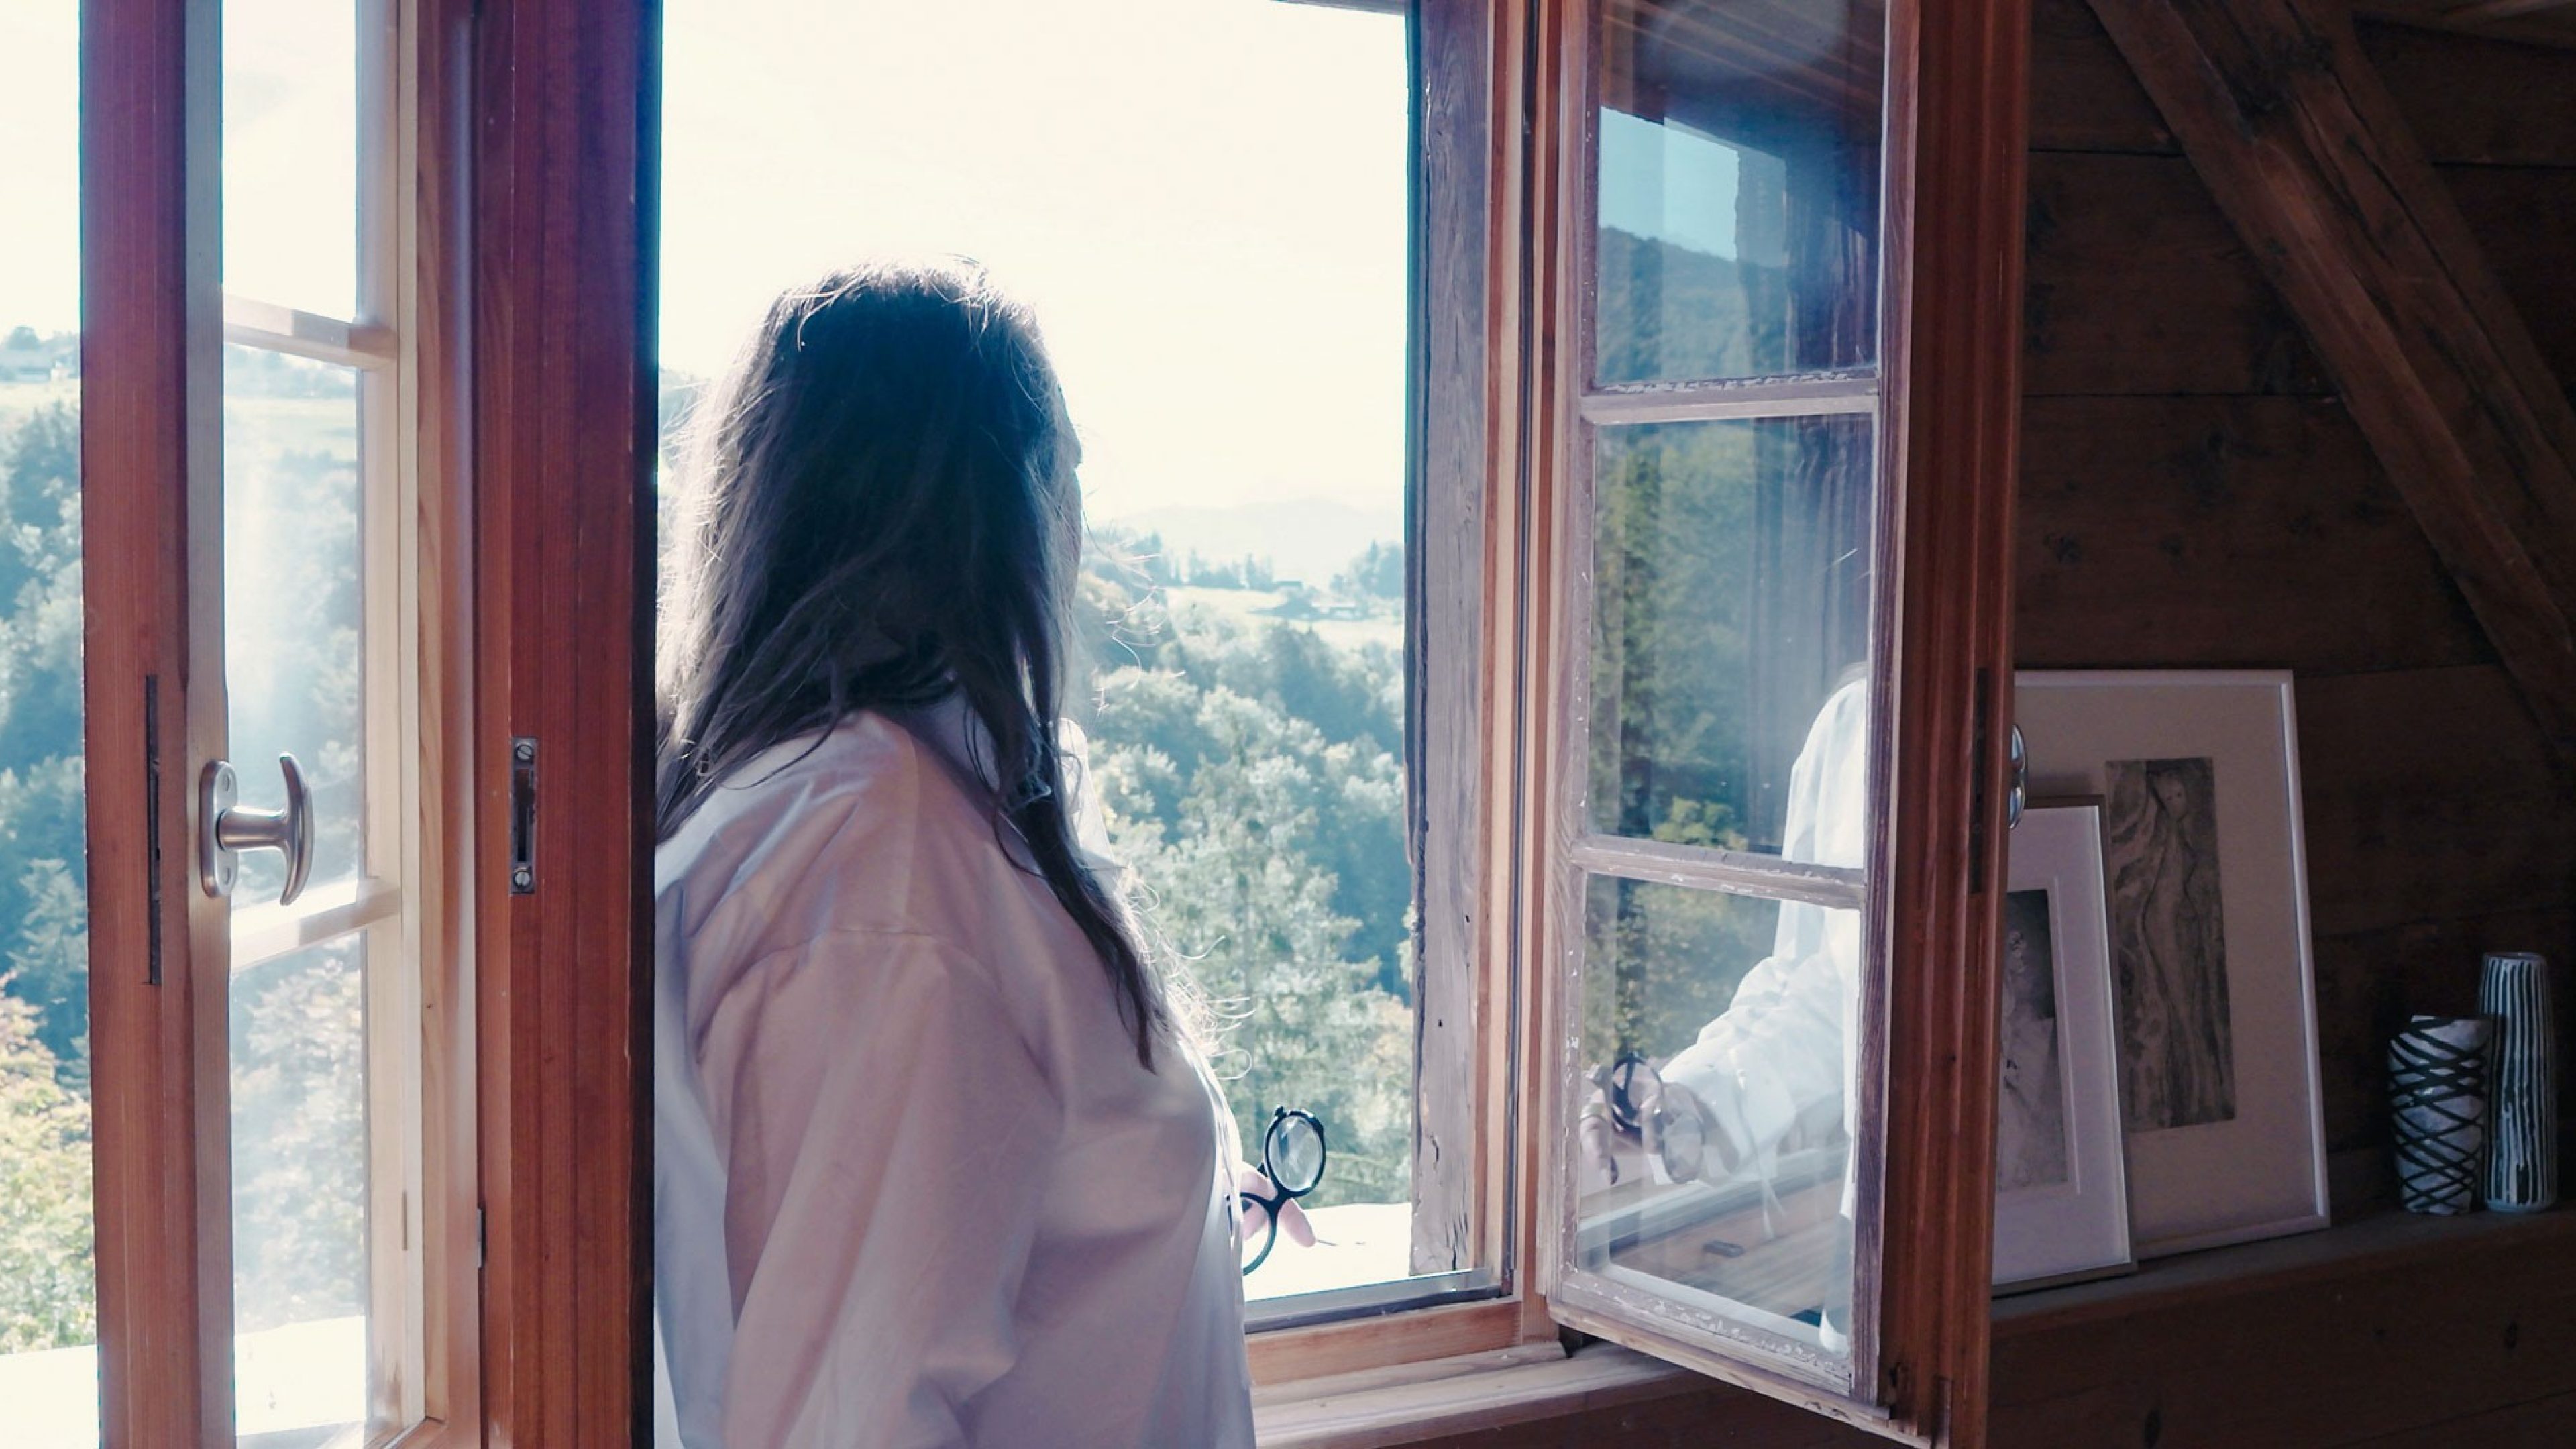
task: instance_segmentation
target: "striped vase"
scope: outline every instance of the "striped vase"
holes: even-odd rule
[[[2547,964],[2542,956],[2526,953],[2495,953],[2485,957],[2479,1010],[2496,1021],[2489,1085],[2490,1145],[2485,1197],[2487,1207],[2502,1211],[2534,1211],[2553,1206],[2557,1196],[2557,1143],[2555,1115],[2555,1043]]]

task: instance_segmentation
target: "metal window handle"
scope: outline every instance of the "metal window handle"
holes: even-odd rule
[[[2029,783],[2029,765],[2025,740],[2018,724],[2010,729],[2009,746],[2009,761],[2012,777],[2006,803],[2007,829],[2014,828],[2020,823],[2027,803]]]
[[[292,904],[305,888],[313,860],[314,838],[310,793],[298,764],[292,754],[281,754],[278,761],[285,788],[285,806],[275,811],[247,809],[238,804],[238,782],[233,766],[222,760],[209,761],[200,776],[199,850],[201,886],[211,897],[229,896],[238,879],[240,851],[274,848],[285,857],[286,874],[278,904]]]

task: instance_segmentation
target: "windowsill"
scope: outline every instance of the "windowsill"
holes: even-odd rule
[[[1486,1430],[1587,1410],[1657,1398],[1708,1384],[1701,1376],[1611,1344],[1595,1342],[1568,1356],[1554,1341],[1392,1368],[1369,1370],[1265,1387],[1254,1392],[1257,1439],[1263,1449],[1373,1449]]]
[[[1258,1441],[1266,1449],[1376,1449],[1654,1399],[1708,1385],[1703,1377],[1608,1343],[1590,1344],[1569,1357],[1553,1342],[1269,1386],[1254,1392]],[[2464,1253],[2525,1253],[2539,1245],[2576,1241],[2576,1210],[2533,1214],[2480,1213],[2448,1218],[2381,1210],[2316,1232],[2152,1261],[2130,1276],[1999,1298],[1993,1306],[1993,1335],[1999,1343],[2094,1321],[2224,1299],[2234,1294],[2359,1277]]]
[[[2484,1212],[2448,1217],[2381,1209],[2314,1232],[2153,1260],[2131,1275],[1997,1299],[1992,1310],[1993,1336],[1999,1342],[2107,1318],[2128,1316],[2252,1291],[2376,1275],[2418,1261],[2437,1260],[2459,1253],[2527,1251],[2535,1245],[2576,1239],[2576,1211],[2564,1208],[2531,1214]]]

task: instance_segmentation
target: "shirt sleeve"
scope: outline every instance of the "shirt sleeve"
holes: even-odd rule
[[[711,1116],[727,1149],[725,1236],[737,1319],[723,1414],[726,1444],[831,1449],[915,1449],[964,1443],[973,1397],[1009,1369],[1017,1354],[1012,1309],[1036,1231],[1042,1193],[1063,1127],[1060,1103],[980,964],[925,936],[840,931],[762,962],[731,983],[709,1013],[697,1048]]]

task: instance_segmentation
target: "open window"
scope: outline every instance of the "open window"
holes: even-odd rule
[[[1971,1084],[1920,1072],[1919,1046],[1946,1035],[1953,1061],[1978,1061],[1992,835],[1983,788],[1998,763],[1979,723],[1994,716],[1996,598],[1962,586],[2000,573],[1993,500],[2011,477],[1971,470],[1948,498],[1927,474],[1966,462],[1923,445],[2011,402],[1964,386],[1935,402],[1918,359],[1928,346],[2009,373],[2011,314],[1944,336],[1962,279],[1942,273],[1950,219],[2018,208],[2004,178],[1938,195],[1973,160],[1918,148],[1996,144],[1999,136],[1923,124],[1958,104],[1941,7],[1879,0],[1597,0],[1572,8],[1561,35],[1569,120],[1562,142],[1562,443],[1553,517],[1556,736],[1547,864],[1562,1046],[1541,1069],[1559,1151],[1540,1205],[1546,1299],[1561,1320],[1906,1439],[1974,1434],[1941,1399],[1981,1394],[1983,1278],[1942,1283],[1930,1264],[1964,1264],[1990,1229],[1976,1204],[1917,1195],[1944,1174],[1982,1182],[1990,1098]],[[1928,535],[1950,539],[1939,577],[1918,562]]]
[[[1488,261],[1484,255],[1491,18],[1479,4],[1312,6],[1252,0],[1156,7],[1036,0],[965,7],[871,4],[814,9],[675,0],[664,7],[660,328],[664,476],[691,467],[698,402],[768,298],[841,262],[922,251],[971,255],[1034,307],[1080,436],[1085,515],[1075,672],[1066,690],[1113,855],[1134,875],[1140,914],[1197,1013],[1249,1160],[1277,1108],[1313,1113],[1329,1143],[1326,1174],[1305,1204],[1319,1241],[1278,1246],[1244,1280],[1256,1332],[1502,1294],[1506,1220],[1489,1192],[1487,1026],[1503,1018],[1483,985],[1484,545]],[[986,83],[962,89],[922,54],[990,54]]]
[[[436,671],[459,640],[446,478],[424,437],[424,372],[417,165],[417,5],[402,0],[311,7],[255,0],[81,6],[85,329],[77,364],[85,480],[91,1007],[101,1344],[89,1425],[65,1424],[66,1442],[420,1443],[472,1422],[474,1279],[470,1091],[455,1090],[462,1050],[449,774],[462,755]]]
[[[654,461],[685,468],[694,393],[765,295],[860,251],[972,250],[1035,301],[1086,436],[1090,740],[1114,839],[1164,899],[1157,920],[1208,997],[1248,1140],[1278,1105],[1316,1111],[1333,1142],[1320,1252],[1282,1251],[1251,1280],[1254,1370],[1265,1386],[1487,1351],[1555,1355],[1563,1324],[1914,1442],[1977,1443],[1982,1411],[2001,757],[2023,15],[1929,0],[1575,0],[1022,6],[1009,52],[1026,64],[965,94],[916,53],[991,37],[940,6],[763,9],[674,1],[537,11],[518,0],[365,0],[303,25],[263,0],[87,0],[84,10],[86,765],[105,1430],[125,1442],[529,1442],[635,1418],[646,1334],[649,654]],[[314,852],[292,901],[263,836]],[[278,755],[296,758],[305,808],[285,821]]]

